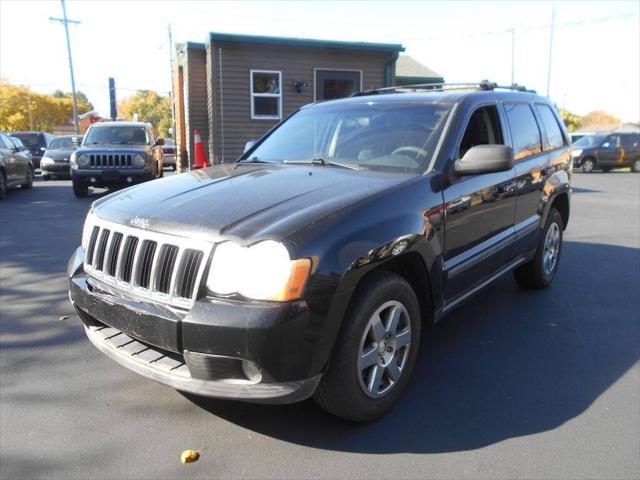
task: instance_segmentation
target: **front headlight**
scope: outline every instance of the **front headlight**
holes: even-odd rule
[[[572,150],[571,155],[573,157],[577,157],[581,155],[583,150],[581,149],[574,149],[576,150]]]
[[[217,246],[214,253],[207,282],[208,289],[215,293],[225,295],[236,293],[251,299],[261,300],[284,301],[293,300],[300,297],[306,283],[311,267],[311,261],[307,259],[291,260],[286,247],[280,243],[268,240],[253,245],[249,247],[244,247],[234,242],[226,242]]]
[[[42,157],[41,161],[41,165],[47,165],[55,163],[53,159],[45,156],[46,157]]]
[[[145,166],[145,158],[144,156],[140,154],[136,154],[135,156],[134,154],[133,163],[135,167],[141,168]]]
[[[94,219],[93,211],[89,211],[86,217],[83,229],[81,243],[82,249],[86,252],[89,242],[91,233],[93,229]]]
[[[84,167],[88,165],[89,165],[90,160],[88,155],[86,154],[75,155],[75,163],[76,163],[78,167]]]

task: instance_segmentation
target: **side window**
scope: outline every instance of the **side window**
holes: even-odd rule
[[[565,146],[564,138],[556,117],[548,105],[541,104],[537,104],[536,108],[541,118],[547,137],[548,144],[545,146],[545,150],[551,150]]]
[[[505,103],[505,108],[510,128],[513,145],[514,156],[514,160],[518,161],[524,158],[541,153],[542,152],[540,131],[532,110],[528,104],[521,104]]]
[[[620,135],[609,135],[605,140],[601,146],[603,148],[619,148],[620,146]]]
[[[630,135],[623,135],[622,138],[622,146],[626,148],[638,149],[639,145],[640,135],[628,134]]]
[[[471,148],[478,145],[504,144],[504,141],[498,113],[496,105],[492,105],[479,108],[473,112],[468,122],[458,150],[458,158],[462,158],[467,151]]]

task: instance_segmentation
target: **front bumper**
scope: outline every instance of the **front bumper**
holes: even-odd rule
[[[74,182],[100,187],[105,186],[105,187],[117,185],[130,185],[145,182],[156,178],[150,168],[145,168],[138,170],[121,170],[93,169],[89,170],[71,169],[71,175]]]
[[[101,284],[84,273],[82,266],[83,258],[82,250],[78,249],[69,263],[70,298],[84,324],[87,336],[98,349],[122,365],[139,374],[180,390],[206,396],[264,403],[291,403],[304,400],[312,395],[321,378],[321,373],[310,347],[310,314],[304,301],[289,304],[259,303],[252,304],[204,299],[197,301],[190,310],[171,308],[154,303],[129,298]],[[244,374],[243,362],[253,365],[261,372],[257,379]]]
[[[67,162],[53,162],[55,163],[40,164],[41,173],[44,175],[69,176],[71,175],[70,168],[70,164]]]

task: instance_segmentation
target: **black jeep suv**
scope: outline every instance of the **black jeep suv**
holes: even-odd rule
[[[100,187],[113,187],[131,185],[162,177],[163,160],[161,147],[165,141],[161,138],[156,139],[150,124],[139,122],[118,122],[94,123],[85,134],[81,147],[71,154],[70,160],[71,172],[74,194],[78,197],[87,197],[89,186]]]
[[[257,402],[287,403],[313,397],[323,408],[342,418],[365,422],[385,414],[406,388],[416,361],[423,325],[436,321],[509,270],[524,288],[545,288],[551,283],[559,267],[563,234],[569,218],[571,161],[568,136],[550,100],[527,91],[506,91],[484,82],[478,88],[454,89],[446,85],[426,93],[410,87],[370,91],[351,98],[309,105],[296,111],[247,150],[235,164],[218,165],[131,188],[95,201],[86,220],[81,244],[68,263],[70,297],[94,346],[127,368],[179,390],[207,396]]]

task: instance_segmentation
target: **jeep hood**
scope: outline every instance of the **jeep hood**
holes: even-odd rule
[[[100,218],[114,222],[187,237],[214,240],[225,238],[238,238],[249,242],[263,238],[283,239],[300,228],[317,221],[338,210],[397,186],[415,176],[403,173],[356,171],[326,166],[319,166],[246,164],[242,165],[219,165],[141,184],[107,196],[94,202],[93,211]]]

